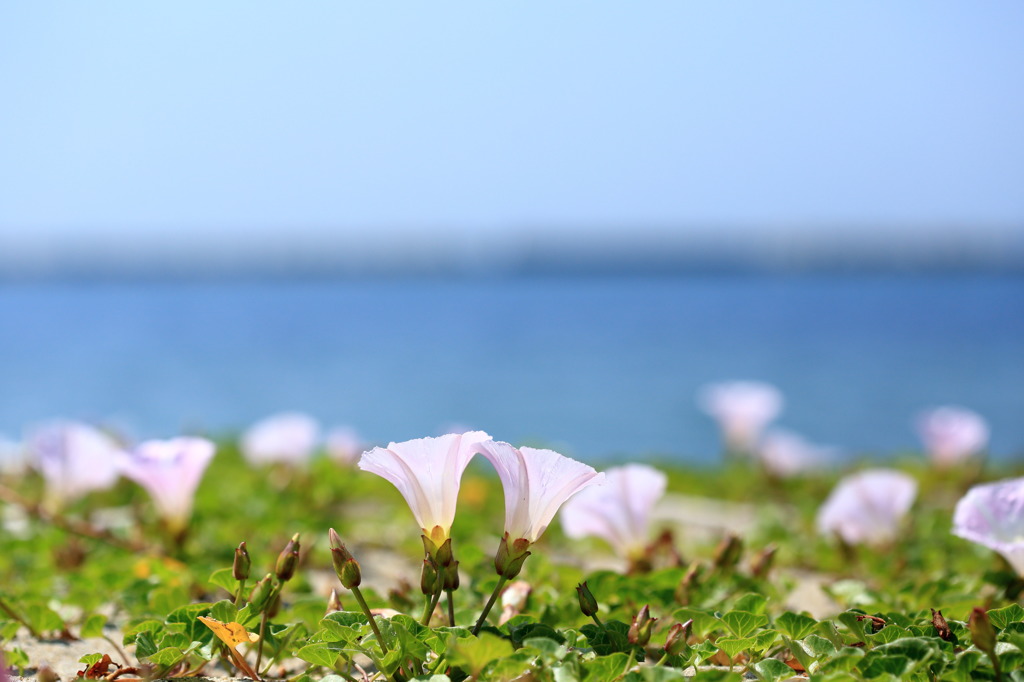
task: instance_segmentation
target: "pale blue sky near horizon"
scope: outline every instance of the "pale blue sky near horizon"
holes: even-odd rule
[[[37,2],[0,5],[0,251],[94,234],[141,243],[149,239],[247,241],[298,234],[357,242],[390,234],[462,232],[500,241],[530,227],[570,236],[594,230],[815,229],[842,226],[926,235],[940,228],[1004,230],[1020,235],[1024,222],[1024,10],[1022,2],[735,2],[303,3],[235,2]]]

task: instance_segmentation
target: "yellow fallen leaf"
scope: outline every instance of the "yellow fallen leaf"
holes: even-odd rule
[[[236,622],[224,622],[211,618],[200,616],[197,618],[205,625],[223,642],[232,648],[243,643],[253,643],[259,641],[259,635],[255,633],[249,633],[244,626]]]

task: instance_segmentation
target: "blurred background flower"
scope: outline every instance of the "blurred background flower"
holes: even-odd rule
[[[1024,578],[1024,477],[975,486],[957,503],[953,521],[953,534],[990,548],[1000,554],[1020,577]]]
[[[925,411],[918,415],[916,425],[921,440],[927,453],[938,466],[949,466],[955,464],[984,451],[989,441],[989,428],[984,418],[969,409],[953,406],[944,406]]]
[[[904,517],[913,505],[917,492],[917,484],[914,478],[902,472],[888,469],[869,469],[845,477],[839,481],[819,510],[817,518],[817,525],[820,533],[836,535],[848,544],[881,544],[893,541],[897,536]]]

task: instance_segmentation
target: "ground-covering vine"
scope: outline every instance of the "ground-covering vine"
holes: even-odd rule
[[[524,491],[524,477],[548,455],[467,435],[455,491],[432,493],[321,455],[301,462],[247,462],[236,439],[219,439],[195,495],[184,508],[165,498],[155,504],[135,477],[55,501],[44,477],[32,470],[5,473],[0,484],[4,522],[0,537],[0,633],[4,659],[13,672],[48,676],[48,667],[28,654],[31,642],[88,640],[96,649],[80,660],[80,675],[93,679],[154,679],[203,675],[295,680],[575,680],[599,682],[679,679],[950,680],[1024,680],[1024,609],[1020,604],[1022,580],[1000,554],[951,533],[955,505],[973,483],[1020,475],[1010,467],[970,462],[940,468],[912,453],[887,462],[917,487],[911,507],[891,530],[863,543],[823,529],[819,510],[842,476],[867,467],[851,462],[838,471],[806,471],[786,479],[771,474],[750,458],[733,457],[718,467],[694,467],[662,461],[637,493],[653,501],[668,492],[639,542],[625,526],[598,538],[556,511],[505,503],[511,484],[525,501],[551,491]],[[568,480],[562,491],[578,508],[611,504],[605,496],[624,474],[611,467],[605,474],[552,458],[542,480]],[[717,517],[722,505],[745,512],[751,522],[739,529]],[[708,512],[699,518],[671,506],[679,498]],[[486,443],[498,473],[473,451],[477,442]]]

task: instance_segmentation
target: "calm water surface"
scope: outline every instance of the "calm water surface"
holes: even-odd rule
[[[712,458],[719,448],[713,425],[695,408],[694,393],[703,382],[748,377],[776,383],[788,402],[779,424],[853,453],[898,451],[916,446],[910,421],[919,408],[948,402],[972,407],[992,421],[995,454],[1024,457],[1024,277],[723,276],[638,279],[502,279],[331,281],[284,283],[8,284],[0,288],[0,433],[16,436],[26,423],[58,415],[114,422],[141,436],[167,436],[185,430],[232,430],[279,409],[307,410],[329,425],[350,424],[376,442],[436,434],[447,423],[467,424],[516,443],[540,439],[583,457],[658,454],[690,459]]]

